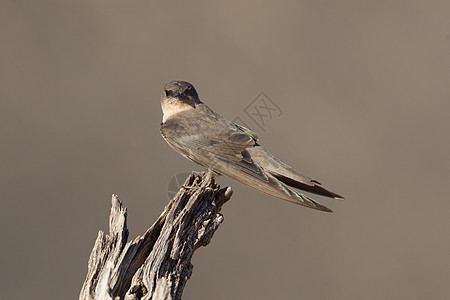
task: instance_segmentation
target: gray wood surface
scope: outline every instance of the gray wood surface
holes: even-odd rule
[[[221,189],[211,178],[206,178],[205,173],[192,172],[173,199],[171,200],[155,223],[140,237],[128,242],[127,215],[127,210],[119,199],[117,195],[113,195],[109,226],[109,235],[100,230],[88,262],[88,272],[78,299],[180,299],[185,285],[192,273],[193,266],[191,261],[194,251],[201,246],[206,246],[223,220],[220,211],[223,204],[230,199],[232,192],[230,187]]]

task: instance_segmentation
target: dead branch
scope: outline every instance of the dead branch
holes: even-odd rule
[[[109,226],[109,236],[100,230],[88,262],[88,272],[78,299],[180,299],[186,282],[191,276],[193,267],[191,259],[195,250],[201,246],[206,246],[223,220],[220,210],[223,204],[230,199],[232,192],[230,187],[222,189],[210,178],[204,185],[205,173],[191,172],[183,186],[166,207],[158,219],[142,236],[128,242],[127,215],[127,210],[116,195],[112,195],[112,205]]]

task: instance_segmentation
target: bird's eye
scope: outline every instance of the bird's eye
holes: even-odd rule
[[[169,90],[165,90],[165,96],[167,97],[171,96],[173,92]]]

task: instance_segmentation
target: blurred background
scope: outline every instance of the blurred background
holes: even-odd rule
[[[164,83],[176,79],[192,82],[206,104],[229,119],[238,118],[258,133],[262,145],[287,163],[324,184],[328,188],[347,197],[345,201],[314,197],[334,210],[334,214],[321,213],[267,196],[226,178],[217,179],[222,186],[233,186],[234,196],[223,208],[224,220],[209,246],[194,253],[194,272],[185,289],[184,299],[449,299],[450,253],[450,201],[447,190],[450,182],[450,1],[231,1],[209,2],[84,0],[74,1],[37,1],[3,0],[0,4],[0,180],[1,264],[0,287],[3,299],[77,299],[87,271],[87,264],[98,230],[108,230],[111,194],[117,193],[128,209],[130,239],[140,235],[155,221],[168,201],[168,183],[178,174],[201,169],[172,150],[159,135],[161,117],[160,96]],[[262,129],[247,113],[262,92],[281,110],[265,120]]]

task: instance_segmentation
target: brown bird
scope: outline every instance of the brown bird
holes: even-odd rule
[[[272,196],[311,208],[329,212],[333,211],[308,197],[298,192],[293,188],[320,195],[337,199],[344,199],[342,196],[327,190],[317,181],[300,173],[271,154],[259,144],[257,135],[249,129],[233,123],[215,112],[202,102],[192,84],[182,81],[172,81],[164,86],[161,102],[163,117],[160,130],[163,137],[172,148],[185,157],[209,169],[206,176],[210,177],[214,174],[225,175],[235,180]]]

